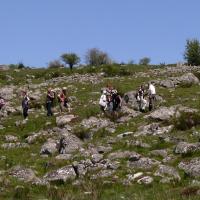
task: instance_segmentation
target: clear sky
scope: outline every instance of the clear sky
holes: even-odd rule
[[[142,57],[146,56],[151,58],[151,63],[158,64],[162,62],[171,63],[182,61],[186,40],[190,38],[195,38],[200,39],[200,0],[0,0],[0,64],[8,64],[22,62],[26,65],[33,66],[47,66],[48,62],[59,58],[62,53],[69,52],[76,52],[82,59],[83,64],[85,55],[87,49],[95,47],[107,52],[114,61],[121,62],[127,62],[130,60],[137,62]]]

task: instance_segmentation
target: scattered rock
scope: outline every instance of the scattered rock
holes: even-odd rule
[[[186,174],[192,177],[199,178],[200,176],[200,158],[195,158],[189,161],[183,161],[179,163],[178,167],[183,170]]]
[[[173,117],[178,117],[180,116],[180,112],[184,112],[193,113],[198,111],[197,109],[187,108],[189,107],[184,107],[180,105],[174,105],[176,106],[166,107],[161,107],[158,109],[154,111],[148,115],[144,116],[144,118],[150,118],[156,120],[164,121],[168,121]]]
[[[193,153],[199,150],[200,150],[200,143],[193,143],[181,142],[179,143],[178,143],[174,150],[175,153],[178,154],[184,154]]]
[[[148,185],[152,183],[153,182],[153,178],[149,176],[145,176],[141,178],[137,181],[137,183],[142,184]]]
[[[44,177],[44,181],[45,180],[49,182],[60,181],[66,182],[68,180],[74,179],[76,178],[76,174],[73,167],[71,166],[65,166],[65,167],[58,169],[52,172],[47,173]]]
[[[5,138],[6,142],[17,142],[18,141],[18,137],[11,135],[6,135]]]
[[[143,135],[160,135],[168,133],[173,129],[173,125],[168,126],[164,127],[161,127],[159,123],[152,123],[152,124],[144,126],[140,126],[138,129],[138,131],[133,135],[136,137]]]
[[[181,178],[178,172],[175,168],[169,166],[163,165],[159,165],[159,166],[155,173],[154,174],[155,176],[159,176],[165,178],[166,176],[172,180],[180,181],[181,179]]]
[[[53,153],[57,152],[57,150],[58,140],[56,140],[49,138],[46,143],[45,142],[41,148],[40,153],[41,154],[45,154],[49,155],[50,154],[55,154]]]
[[[128,161],[128,167],[133,168],[147,170],[151,169],[151,168],[156,166],[160,164],[160,162],[154,159],[146,158],[147,157],[142,157],[136,160],[132,159]]]
[[[14,143],[5,143],[0,146],[4,149],[8,149],[23,148],[29,148],[30,147],[27,143],[23,143],[18,142]]]
[[[12,169],[11,170],[9,174],[10,175],[17,178],[18,179],[25,182],[29,182],[33,181],[36,177],[34,171],[32,169],[23,167],[21,166],[17,166]]]
[[[56,123],[58,127],[62,127],[73,120],[77,118],[73,115],[66,115],[62,116],[56,117]]]

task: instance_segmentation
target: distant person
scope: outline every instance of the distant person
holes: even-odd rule
[[[22,97],[23,95],[22,104],[23,116],[26,121],[28,119],[28,115],[29,103],[30,99],[27,94],[27,91],[22,91]]]
[[[59,95],[58,94],[58,98],[60,109],[60,113],[63,113],[61,112],[68,110],[66,109],[70,110],[70,107],[68,103],[67,92],[66,90],[68,89],[65,87],[63,87],[63,88]]]
[[[106,90],[103,90],[102,93],[101,98],[100,96],[99,104],[102,111],[105,112],[107,109],[107,98],[106,94],[107,94]]]
[[[140,104],[140,108],[141,112],[145,112],[145,111],[147,104],[147,98],[146,100],[147,96],[148,95],[144,95],[142,99]]]
[[[0,96],[0,110],[2,110],[5,105],[5,101],[4,98]]]
[[[155,108],[156,93],[156,90],[154,85],[153,82],[151,82],[148,84],[148,88],[149,102],[149,111],[150,111]]]
[[[53,114],[52,110],[53,102],[53,101],[55,97],[55,95],[52,89],[50,87],[47,92],[46,102],[47,116],[52,116]]]
[[[118,111],[121,109],[122,105],[122,99],[120,95],[117,91],[118,90],[113,90],[112,98],[113,106],[113,112]]]
[[[142,112],[146,111],[145,110],[146,105],[147,103],[145,99],[144,100],[144,96],[145,90],[143,85],[141,85],[136,94],[136,98],[138,102],[139,106],[139,110]]]

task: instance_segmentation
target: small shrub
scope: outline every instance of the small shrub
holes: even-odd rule
[[[195,126],[200,125],[200,115],[198,113],[194,112],[195,113],[182,112],[179,117],[174,120],[173,119],[174,126],[176,129],[181,130],[186,130],[190,129]]]
[[[28,187],[21,186],[17,186],[15,189],[15,190],[14,194],[13,199],[26,200],[30,199],[29,194],[30,191]]]
[[[78,126],[78,127],[75,128],[73,132],[79,139],[83,140],[91,138],[91,133],[90,135],[89,129],[87,129],[83,127]]]
[[[106,76],[115,76],[120,74],[120,67],[115,65],[107,65],[103,67],[103,72],[104,72]]]
[[[179,87],[184,88],[188,88],[192,87],[193,84],[189,82],[182,82],[184,83],[180,83],[179,86]]]

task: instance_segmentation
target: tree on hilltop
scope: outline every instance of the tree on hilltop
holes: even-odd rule
[[[186,42],[185,50],[184,54],[184,58],[190,66],[191,65],[200,65],[200,44],[199,40],[195,39],[191,39],[190,41],[189,38]]]
[[[91,48],[93,49],[89,49],[86,54],[86,62],[88,65],[95,66],[99,66],[105,64],[110,64],[111,62],[111,60],[107,53],[100,50],[96,48]]]
[[[69,65],[69,66],[72,71],[73,66],[79,63],[80,62],[80,58],[76,55],[78,54],[72,53],[64,53],[66,54],[62,54],[61,57],[61,58],[63,61],[64,62]]]

